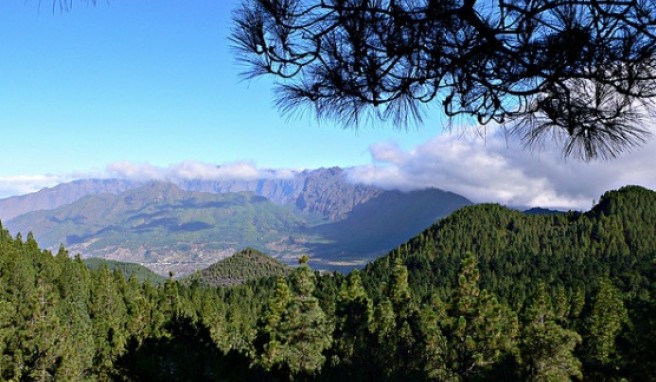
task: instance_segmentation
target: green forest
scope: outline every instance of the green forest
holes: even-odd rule
[[[41,249],[31,234],[11,234],[0,226],[0,379],[18,381],[152,381],[398,381],[517,381],[656,381],[656,192],[633,185],[605,193],[591,211],[532,216],[494,204],[468,206],[440,221],[391,253],[348,275],[310,270],[306,256],[290,271],[283,271],[273,262],[239,260],[209,276],[213,284],[198,276],[179,281],[172,278],[158,284],[101,264],[91,270],[79,256],[71,257],[63,246],[56,254]],[[225,277],[246,281],[238,285],[223,285],[217,281]]]

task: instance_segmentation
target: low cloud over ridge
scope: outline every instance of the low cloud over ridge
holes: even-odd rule
[[[205,180],[244,180],[267,179],[286,179],[294,176],[295,171],[290,169],[273,169],[259,168],[250,162],[236,162],[218,165],[194,161],[186,161],[163,167],[156,166],[148,163],[137,163],[125,161],[109,163],[105,169],[100,169],[85,171],[77,171],[69,174],[24,176],[0,177],[0,198],[26,194],[38,191],[46,187],[50,187],[79,179],[91,178],[102,179],[112,178],[134,180],[174,181],[198,179]]]
[[[159,167],[147,163],[115,162],[108,165],[103,177],[107,177],[142,180],[144,179],[153,180],[188,180],[192,179],[213,180],[244,180],[267,179],[283,179],[292,177],[295,171],[284,169],[269,169],[259,168],[252,163],[244,162],[235,162],[222,165],[217,165],[194,161],[186,161],[179,163],[170,165],[167,167]]]
[[[50,175],[36,175],[32,176],[14,176],[0,177],[0,198],[31,193],[39,190],[45,187],[51,187],[72,180],[72,178],[68,176]]]
[[[656,190],[656,140],[651,140],[643,147],[612,160],[587,163],[576,159],[564,159],[556,145],[545,145],[544,149],[531,152],[503,134],[497,132],[488,134],[485,139],[477,135],[442,134],[413,148],[404,149],[394,143],[381,143],[370,146],[371,164],[349,168],[346,173],[352,182],[373,185],[387,189],[413,190],[434,187],[460,194],[476,202],[496,202],[512,206],[537,206],[551,208],[589,209],[592,204],[604,191],[635,183]],[[59,175],[47,175],[0,177],[0,198],[33,192],[62,183],[84,178],[111,178],[172,181],[193,179],[220,180],[283,179],[293,177],[297,170],[260,168],[250,162],[237,162],[219,165],[190,161],[159,167],[148,163],[116,162],[107,165],[105,169]]]
[[[531,151],[524,148],[521,143],[507,137],[501,132],[494,132],[485,137],[442,134],[410,150],[404,150],[394,143],[382,143],[370,147],[372,164],[349,169],[349,178],[354,181],[390,189],[410,190],[435,187],[461,194],[476,202],[497,202],[512,206],[536,206],[556,208],[588,209],[603,192],[629,184],[641,185],[652,189],[656,188],[656,171],[653,167],[656,150],[656,143],[653,139],[643,147],[612,160],[591,162],[587,163],[576,159],[564,159],[556,145],[547,144],[540,150]]]

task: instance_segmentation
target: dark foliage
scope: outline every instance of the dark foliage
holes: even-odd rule
[[[12,237],[0,226],[0,380],[183,380],[254,381],[463,380],[606,380],[655,381],[656,295],[656,193],[639,187],[627,187],[606,193],[590,212],[530,216],[495,205],[467,206],[361,271],[349,275],[312,273],[304,263],[287,277],[254,279],[238,286],[211,288],[196,282],[181,284],[171,278],[157,287],[103,266],[91,271],[79,258],[71,259],[63,247],[56,255],[40,249],[32,235]],[[250,256],[257,264],[262,255]]]
[[[277,104],[285,112],[310,106],[320,118],[336,119],[348,126],[357,124],[364,116],[393,120],[397,125],[405,125],[409,119],[421,120],[425,105],[439,104],[448,117],[472,116],[481,124],[492,122],[505,123],[529,145],[538,143],[548,135],[562,141],[564,155],[576,155],[586,159],[612,157],[643,142],[647,132],[643,124],[653,110],[653,98],[656,94],[654,65],[656,45],[656,4],[651,0],[642,1],[500,0],[487,1],[463,0],[246,0],[236,12],[232,38],[249,77],[270,75],[279,80]]]
[[[188,317],[175,316],[162,328],[170,335],[160,338],[148,338],[141,343],[137,339],[133,339],[126,348],[125,354],[118,359],[116,363],[121,373],[136,381],[149,381],[153,380],[166,381],[202,381],[219,380],[221,375],[221,365],[217,361],[221,353],[212,339],[209,330],[204,325],[196,323]]]

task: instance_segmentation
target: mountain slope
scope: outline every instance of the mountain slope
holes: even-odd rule
[[[592,212],[532,217],[494,204],[465,207],[350,278],[333,274],[313,275],[303,267],[290,279],[290,291],[266,278],[234,288],[212,288],[168,282],[158,288],[142,287],[137,283],[127,282],[120,272],[91,271],[78,259],[69,259],[64,248],[56,256],[41,250],[32,236],[14,238],[0,226],[0,303],[5,357],[1,361],[4,380],[17,379],[27,374],[13,367],[31,354],[50,364],[49,375],[87,374],[90,379],[189,379],[189,375],[239,381],[289,379],[288,375],[255,370],[262,347],[289,333],[306,338],[308,331],[288,329],[301,321],[314,323],[333,346],[325,349],[325,354],[342,354],[338,365],[329,356],[312,375],[301,375],[301,379],[339,380],[428,380],[436,376],[430,372],[439,367],[449,377],[486,381],[537,379],[533,369],[537,363],[555,371],[565,364],[577,364],[552,379],[652,381],[656,364],[656,293],[656,193],[635,186],[605,194]],[[254,251],[243,251],[236,267],[227,264],[222,271],[248,273],[253,264],[269,264],[269,259]],[[302,354],[308,342],[285,342],[287,346]],[[477,249],[477,256],[462,255],[462,249]],[[304,301],[315,305],[322,309],[302,309]],[[44,339],[56,344],[43,353]],[[613,355],[599,360],[599,348]],[[405,265],[396,258],[404,258],[411,274],[408,281]],[[262,320],[262,311],[271,313],[272,320]],[[344,343],[354,345],[346,353],[340,346]],[[324,323],[310,318],[318,315],[325,317]],[[120,355],[117,359],[106,350],[113,349]],[[102,369],[94,367],[98,359],[104,362]],[[33,372],[32,364],[26,364],[25,372]],[[360,279],[369,291],[360,288]]]
[[[203,268],[243,248],[252,247],[266,252],[287,263],[294,264],[303,253],[311,256],[313,266],[320,269],[348,271],[382,255],[436,221],[470,202],[459,195],[434,189],[413,192],[385,191],[347,183],[343,170],[334,168],[303,172],[306,179],[294,204],[280,205],[251,192],[229,193],[210,193],[186,191],[170,183],[153,182],[115,194],[109,193],[85,196],[73,203],[51,210],[33,211],[6,222],[6,226],[13,232],[32,232],[46,248],[55,249],[62,243],[73,252],[88,256],[142,264],[163,275],[171,271],[181,275]]]
[[[92,270],[95,270],[105,266],[110,270],[118,269],[122,272],[126,279],[128,279],[132,276],[136,277],[139,281],[143,282],[147,281],[154,285],[158,285],[165,282],[166,278],[153,272],[145,266],[132,263],[127,263],[103,259],[97,258],[88,258],[83,260],[86,265]]]
[[[344,170],[337,167],[326,169],[322,169],[314,171],[306,171],[301,174],[305,177],[303,188],[299,193],[295,201],[295,207],[304,212],[312,213],[314,212],[319,213],[330,221],[338,221],[346,218],[356,207],[365,203],[380,195],[383,191],[370,186],[348,182]]]
[[[279,205],[289,205],[305,212],[318,214],[331,221],[342,219],[356,206],[363,203],[382,192],[374,187],[349,182],[343,169],[337,167],[291,172],[289,176],[283,177],[274,173],[268,174],[264,173],[262,179],[173,179],[169,181],[185,191],[209,193],[225,193],[250,192],[263,197]],[[82,179],[41,190],[31,194],[0,199],[0,219],[4,222],[26,213],[42,210],[52,210],[75,202],[89,195],[110,194],[118,194],[144,185],[148,180],[141,181],[118,179]]]
[[[403,257],[408,265],[411,284],[422,293],[429,293],[429,288],[449,288],[457,283],[456,277],[463,254],[472,252],[478,257],[482,286],[493,291],[504,299],[521,302],[541,279],[552,289],[567,285],[589,290],[592,280],[605,275],[609,276],[629,291],[649,288],[643,275],[652,272],[656,255],[656,192],[632,185],[604,194],[597,206],[587,213],[571,213],[552,215],[528,215],[494,204],[487,204],[465,207],[439,222],[385,256],[368,265],[364,271],[373,292],[376,285],[388,279],[395,258]]]
[[[355,184],[347,180],[345,171],[338,167],[299,171],[287,178],[270,178],[250,180],[182,180],[174,182],[183,189],[189,191],[220,193],[242,192],[247,191],[266,198],[277,204],[293,206],[303,212],[320,214],[325,218],[331,221],[343,219],[357,206],[380,194],[383,191],[374,187],[360,184]]]
[[[85,197],[72,204],[50,211],[32,212],[7,222],[6,226],[16,232],[32,231],[40,243],[49,249],[64,243],[72,253],[80,252],[84,255],[143,264],[163,275],[172,269],[177,275],[207,266],[243,247],[250,246],[263,248],[267,243],[279,240],[303,222],[297,215],[285,207],[276,205],[261,197],[248,193],[216,194],[186,192],[171,184],[151,183],[118,195],[105,194]]]
[[[65,205],[70,204],[86,196],[108,193],[113,194],[117,194],[138,186],[140,182],[118,179],[84,179],[62,184],[49,188],[45,188],[37,192],[30,194],[0,199],[0,219],[4,222],[26,213],[41,210],[52,210]]]
[[[313,246],[311,252],[320,257],[329,257],[334,261],[361,258],[372,259],[403,243],[437,221],[460,208],[472,204],[469,200],[459,195],[435,189],[408,192],[388,191],[381,193],[367,202],[354,208],[347,218],[338,222],[319,225],[310,231],[326,239],[326,243],[320,243]]]
[[[212,287],[236,285],[251,280],[265,277],[276,276],[284,276],[288,274],[292,268],[259,251],[251,248],[247,248],[202,270],[196,272],[184,278],[183,283],[188,284],[196,282],[200,284]]]

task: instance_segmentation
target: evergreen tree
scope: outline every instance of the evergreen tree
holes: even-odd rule
[[[165,317],[170,318],[175,317],[181,314],[183,309],[179,294],[179,285],[177,281],[173,279],[173,273],[169,273],[169,277],[164,284],[159,305],[159,309]]]
[[[584,350],[585,360],[590,363],[591,368],[599,368],[606,369],[606,375],[614,369],[612,364],[616,353],[616,340],[623,326],[628,320],[628,314],[623,302],[620,292],[608,278],[601,278],[598,282],[598,291],[592,300],[590,313],[586,320],[586,330],[583,344]]]
[[[25,350],[25,354],[29,356],[25,359],[29,372],[25,375],[30,379],[38,381],[48,381],[53,380],[57,369],[59,360],[65,355],[61,353],[61,345],[64,341],[64,336],[69,336],[61,328],[60,318],[57,314],[58,296],[52,284],[40,277],[37,282],[36,293],[32,302],[35,309],[25,328],[28,340],[22,344]]]
[[[13,325],[13,319],[16,313],[16,310],[13,304],[9,301],[7,296],[5,295],[4,284],[0,277],[0,379],[8,378],[7,372],[12,372],[11,361],[11,357],[7,354],[7,350],[10,340],[14,337],[15,329]]]
[[[446,306],[437,295],[434,295],[430,306],[426,306],[422,311],[422,356],[423,372],[428,380],[444,381],[450,379],[451,373],[448,367],[446,358],[449,345],[447,339],[442,330],[442,325],[448,321]]]
[[[126,310],[127,321],[126,326],[126,331],[131,337],[139,342],[152,333],[152,322],[150,321],[153,307],[144,293],[142,285],[133,273],[127,281],[127,283],[121,283],[122,288],[121,293],[123,297]]]
[[[355,270],[350,274],[342,285],[336,301],[334,341],[333,350],[337,358],[338,367],[350,370],[349,378],[364,379],[368,368],[367,351],[367,346],[370,341],[372,320],[374,315],[373,304],[362,285],[359,271]]]
[[[55,376],[56,380],[70,381],[83,380],[90,375],[93,364],[93,359],[95,352],[92,323],[87,306],[89,301],[91,285],[89,271],[78,256],[73,262],[68,257],[67,252],[62,246],[55,258],[60,265],[61,271],[58,281],[61,298],[58,308],[58,314],[62,319],[62,330],[65,334],[60,345],[60,351],[63,355]]]
[[[421,333],[422,327],[421,316],[409,288],[407,268],[400,257],[395,257],[389,280],[386,293],[375,308],[372,326],[373,339],[372,344],[372,361],[376,363],[374,368],[380,374],[378,378],[397,380],[409,378],[416,379],[422,374]]]
[[[385,295],[380,302],[374,306],[374,319],[372,323],[372,332],[374,338],[372,342],[370,351],[373,353],[371,361],[373,365],[372,369],[381,374],[381,378],[388,378],[394,371],[394,366],[393,358],[396,353],[397,345],[395,340],[396,328],[396,317],[392,303]]]
[[[575,332],[564,328],[556,321],[552,308],[545,291],[545,285],[540,283],[536,295],[526,311],[527,321],[522,333],[521,350],[521,355],[526,380],[543,382],[552,381],[566,381],[573,377],[582,378],[581,363],[574,355],[574,349],[581,341],[581,336]]]
[[[257,356],[257,362],[266,370],[271,370],[275,367],[279,367],[284,360],[284,350],[282,341],[282,335],[281,322],[291,300],[291,293],[286,280],[282,277],[278,277],[277,280],[274,293],[269,299],[262,319],[259,324],[258,333],[254,345]]]
[[[208,329],[213,340],[217,345],[221,349],[225,352],[229,350],[226,333],[225,322],[225,313],[223,304],[216,293],[214,289],[201,288],[203,292],[202,293],[201,302],[196,306],[200,309],[199,314],[201,321]]]
[[[421,368],[419,364],[421,350],[418,341],[420,337],[421,325],[420,317],[418,309],[412,297],[408,282],[408,272],[407,268],[400,257],[396,257],[390,278],[390,288],[388,295],[394,311],[396,321],[394,335],[388,340],[395,342],[393,358],[389,360],[389,366],[394,365],[393,375],[394,373],[396,378],[402,378],[411,376],[418,372]]]
[[[328,324],[327,319],[316,298],[313,294],[315,287],[315,276],[307,264],[307,257],[303,256],[300,261],[300,265],[294,272],[292,276],[295,294],[288,305],[280,324],[281,340],[284,354],[283,362],[292,375],[301,374],[314,374],[321,369],[325,361],[324,351],[331,345],[331,329]]]
[[[96,346],[96,354],[94,358],[94,373],[101,379],[108,379],[114,371],[114,363],[117,358],[124,353],[128,338],[126,330],[127,316],[124,300],[115,284],[114,278],[105,265],[93,273],[91,295],[89,311],[93,325],[93,333]]]
[[[12,291],[8,301],[15,307],[15,315],[11,318],[13,330],[13,336],[9,338],[6,347],[9,366],[12,370],[5,370],[5,375],[10,379],[30,378],[36,380],[44,380],[51,379],[55,372],[58,353],[60,323],[56,310],[59,298],[54,287],[47,278],[47,272],[42,273],[38,271],[44,268],[40,262],[40,253],[32,238],[29,246],[21,242],[19,234],[13,244],[16,250],[15,255],[8,264],[9,268],[7,287]]]
[[[516,316],[509,308],[499,303],[494,296],[487,291],[479,289],[479,272],[475,256],[468,252],[462,262],[462,267],[458,280],[458,287],[455,292],[452,303],[446,329],[449,340],[449,353],[447,357],[454,375],[464,379],[468,379],[478,374],[484,374],[490,371],[492,365],[515,352],[518,327]]]

